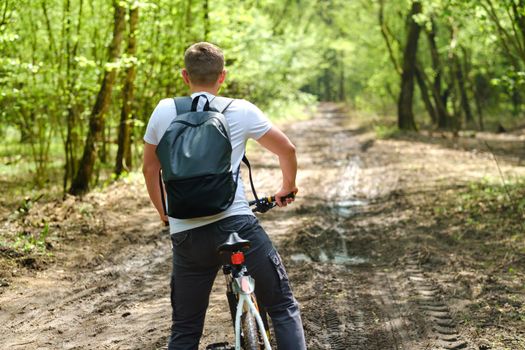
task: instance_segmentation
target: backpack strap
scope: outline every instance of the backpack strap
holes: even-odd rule
[[[196,111],[197,103],[200,96],[206,96],[204,95],[200,95],[193,99],[190,97],[175,97],[174,101],[178,115],[190,112],[191,111]],[[213,110],[222,114],[226,111],[229,106],[233,103],[234,99],[223,97],[217,96],[206,103],[204,110]]]
[[[190,112],[192,107],[192,98],[188,96],[189,97],[176,97],[174,98],[174,102],[176,107],[177,115],[179,115]]]
[[[248,168],[249,172],[250,187],[251,185],[252,192],[256,200],[259,201],[259,199],[257,195],[253,181],[252,174],[251,166],[250,163],[247,158],[245,154],[242,159],[242,163],[243,161]],[[237,171],[240,172],[240,169]]]
[[[192,100],[189,96],[187,97],[177,97],[173,98],[176,109],[177,116],[191,111],[192,104]],[[164,215],[167,215],[166,198],[164,188],[164,184],[162,176],[162,170],[159,170],[159,185],[161,194],[162,204]]]
[[[235,99],[217,96],[210,101],[210,109],[211,109],[222,114],[226,111],[229,106],[233,103],[234,100]]]
[[[160,170],[159,173],[159,185],[161,194],[161,198],[164,215],[167,215],[166,198],[164,188],[164,184],[162,176],[162,170]]]
[[[191,111],[194,112],[196,112],[198,107],[198,102],[199,104],[200,97],[204,97],[206,102],[203,108],[203,111],[209,111],[210,109],[210,102],[207,97],[206,95],[202,94],[192,99],[191,107]]]

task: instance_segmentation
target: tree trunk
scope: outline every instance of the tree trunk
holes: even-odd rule
[[[451,120],[450,118],[448,127],[456,132],[461,128],[461,117],[463,113],[463,98],[460,85],[463,80],[463,78],[456,51],[458,50],[457,44],[458,32],[459,28],[455,22],[451,20],[450,27],[450,43],[448,51],[448,67],[450,67],[448,71],[449,77],[449,90],[451,101],[451,106],[453,111]]]
[[[194,0],[187,0],[186,4],[185,13],[185,20],[184,37],[185,41],[183,46],[183,50],[185,50],[185,47],[188,46],[195,41],[191,29],[193,24],[192,11],[192,1]]]
[[[340,68],[339,87],[339,101],[341,101],[341,102],[345,100],[345,72],[344,57],[342,53],[339,61],[340,63]]]
[[[438,112],[438,127],[441,129],[447,129],[451,127],[452,116],[448,113],[447,106],[448,101],[450,94],[450,87],[447,87],[441,95],[436,90],[434,96]]]
[[[427,37],[429,44],[432,66],[434,73],[434,79],[431,84],[432,96],[434,101],[436,116],[436,121],[439,128],[449,128],[451,118],[447,110],[448,90],[442,92],[442,78],[443,70],[436,42],[437,30],[436,24],[433,20],[431,30],[427,32]]]
[[[64,174],[63,181],[63,188],[64,194],[66,190],[68,185],[68,181],[74,176],[75,172],[75,156],[74,152],[76,133],[75,135],[74,129],[76,122],[78,119],[78,114],[75,106],[69,106],[68,109],[68,113],[66,122],[67,126],[66,134],[66,138],[64,146],[65,156]]]
[[[518,117],[521,113],[521,96],[518,88],[514,87],[513,87],[510,93],[512,104],[512,114],[514,117]]]
[[[102,123],[101,128],[102,131],[99,139],[97,139],[99,142],[99,146],[98,155],[99,159],[102,164],[107,164],[108,152],[107,146],[108,146],[110,136],[110,132],[109,128],[106,124],[106,122],[105,118],[100,122]],[[99,175],[98,173],[97,176]]]
[[[117,72],[115,68],[105,70],[101,86],[94,106],[89,119],[89,128],[84,147],[83,155],[77,173],[69,191],[70,194],[77,195],[87,192],[92,175],[96,158],[96,143],[99,139],[103,130],[105,114],[109,106],[111,95]],[[125,8],[121,6],[119,0],[113,0],[114,14],[114,22],[113,37],[109,49],[109,62],[116,62],[120,56],[120,50],[125,24]]]
[[[130,118],[134,96],[134,82],[136,74],[136,66],[134,62],[126,69],[126,79],[122,94],[123,94],[123,101],[120,120],[118,138],[118,147],[116,159],[115,173],[117,177],[121,174],[123,170],[127,170],[131,169],[131,131],[132,127]],[[139,13],[139,7],[135,7],[130,10],[129,23],[129,34],[127,52],[127,56],[132,59],[136,54],[137,49],[136,42],[136,30],[138,25]]]
[[[474,98],[476,109],[476,110],[478,117],[479,130],[484,132],[484,130],[483,109],[481,99],[477,90],[477,88],[474,88]]]
[[[430,117],[433,125],[437,123],[437,116],[436,111],[432,103],[431,99],[429,95],[428,88],[426,84],[426,81],[423,70],[418,66],[416,66],[416,78],[422,98],[426,109]]]
[[[471,124],[473,122],[474,118],[469,104],[467,91],[465,85],[465,81],[462,67],[459,59],[457,55],[454,55],[455,66],[456,74],[456,79],[457,79],[460,96],[460,100],[461,106],[465,114],[465,120],[467,124]]]
[[[514,0],[511,3],[514,17],[518,27],[521,33],[522,47],[525,48],[525,0],[519,0],[517,4]],[[525,64],[525,59],[524,62]]]
[[[209,5],[208,0],[204,0],[203,5],[203,11],[204,31],[204,41],[208,41],[209,34],[210,30],[209,9]]]
[[[329,69],[325,69],[324,72],[323,76],[324,94],[323,101],[331,101],[331,86],[330,82]]]
[[[71,30],[72,22],[71,24],[70,1],[65,1],[64,16],[66,39],[66,82],[64,94],[67,96],[67,102],[68,106],[67,110],[66,127],[66,138],[64,143],[65,163],[64,167],[63,188],[64,194],[67,190],[69,182],[73,180],[76,170],[76,153],[79,140],[78,132],[75,130],[80,113],[77,103],[74,98],[72,92],[75,79],[74,71],[76,64],[73,58],[77,55],[80,33],[82,25],[83,0],[80,0],[78,7],[78,21],[76,25],[76,34],[72,42]]]
[[[433,71],[434,71],[434,78],[432,83],[429,79],[425,79],[431,88],[432,97],[434,101],[437,125],[441,129],[449,129],[453,124],[453,119],[450,115],[447,109],[447,105],[451,90],[450,86],[443,90],[442,78],[444,70],[441,61],[440,56],[436,42],[437,30],[436,23],[432,20],[431,30],[427,31],[427,35]],[[451,81],[454,81],[453,76]]]
[[[422,4],[418,1],[413,1],[409,16],[409,27],[406,44],[404,49],[401,82],[401,89],[398,101],[398,127],[402,130],[417,130],[412,107],[413,102],[414,82],[418,41],[421,28],[414,20],[414,16],[422,12]]]

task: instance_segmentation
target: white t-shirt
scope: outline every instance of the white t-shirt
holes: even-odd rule
[[[245,100],[237,100],[236,98],[224,113],[230,129],[232,148],[232,158],[231,163],[234,176],[241,163],[245,150],[246,142],[249,138],[258,139],[271,129],[271,123],[261,110],[251,103]],[[170,233],[173,234],[209,224],[227,217],[235,215],[253,215],[245,196],[243,183],[240,175],[233,204],[225,212],[210,216],[188,219],[177,219],[169,217]],[[160,101],[150,117],[144,137],[144,141],[157,146],[165,132],[177,114],[175,104],[173,98],[168,98]],[[191,95],[192,99],[204,94],[210,102],[215,96],[206,92],[196,92]],[[198,104],[197,111],[202,111],[206,102],[204,97],[200,97]]]

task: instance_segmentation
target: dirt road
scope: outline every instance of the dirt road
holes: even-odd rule
[[[261,220],[284,258],[296,296],[301,305],[309,349],[525,349],[525,329],[519,315],[524,309],[522,260],[511,260],[518,274],[487,279],[485,267],[474,262],[477,248],[471,241],[454,241],[450,233],[456,226],[429,212],[444,193],[484,177],[499,174],[491,155],[464,147],[451,146],[445,141],[438,143],[421,140],[376,140],[373,134],[358,128],[351,117],[335,105],[325,104],[313,119],[289,126],[287,131],[298,147],[300,167],[299,179],[300,197],[294,206],[265,214]],[[49,204],[29,216],[33,221],[52,212],[51,227],[56,234],[51,247],[56,257],[44,267],[30,260],[24,269],[14,265],[9,284],[0,296],[0,344],[2,349],[159,349],[165,346],[170,324],[169,283],[171,248],[167,232],[161,229],[147,199],[140,176],[133,176],[105,190],[91,194],[82,201],[71,198],[60,204]],[[202,344],[232,339],[222,278],[219,274],[212,294]],[[275,190],[279,184],[279,171],[275,159],[256,148],[250,148],[250,157],[255,164],[257,185],[262,193]],[[509,160],[501,165],[504,174],[525,174],[525,168]],[[491,308],[506,305],[496,322]],[[505,319],[509,312],[515,312],[518,316]]]

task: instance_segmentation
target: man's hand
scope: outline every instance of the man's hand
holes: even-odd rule
[[[168,219],[164,212],[162,202],[166,198],[162,198],[159,180],[159,173],[161,168],[160,163],[156,155],[156,145],[145,143],[144,146],[144,153],[143,172],[149,196],[159,215],[162,222],[167,226]]]
[[[289,204],[296,200],[294,199],[296,198],[286,198],[284,201],[280,199],[292,193],[297,194],[298,190],[299,189],[295,186],[294,185],[291,189],[283,188],[276,193],[275,196],[275,200],[276,204],[280,207],[285,207]]]
[[[161,214],[160,213],[160,218],[164,226],[169,226],[169,220],[167,215]]]
[[[282,202],[281,199],[292,192],[297,194],[298,190],[295,184],[297,169],[297,161],[295,151],[295,147],[284,133],[274,126],[267,133],[257,140],[262,146],[278,156],[279,158],[279,162],[283,177],[282,187],[275,195],[276,199],[276,203],[279,207],[283,207],[295,200],[292,198],[288,198]]]

